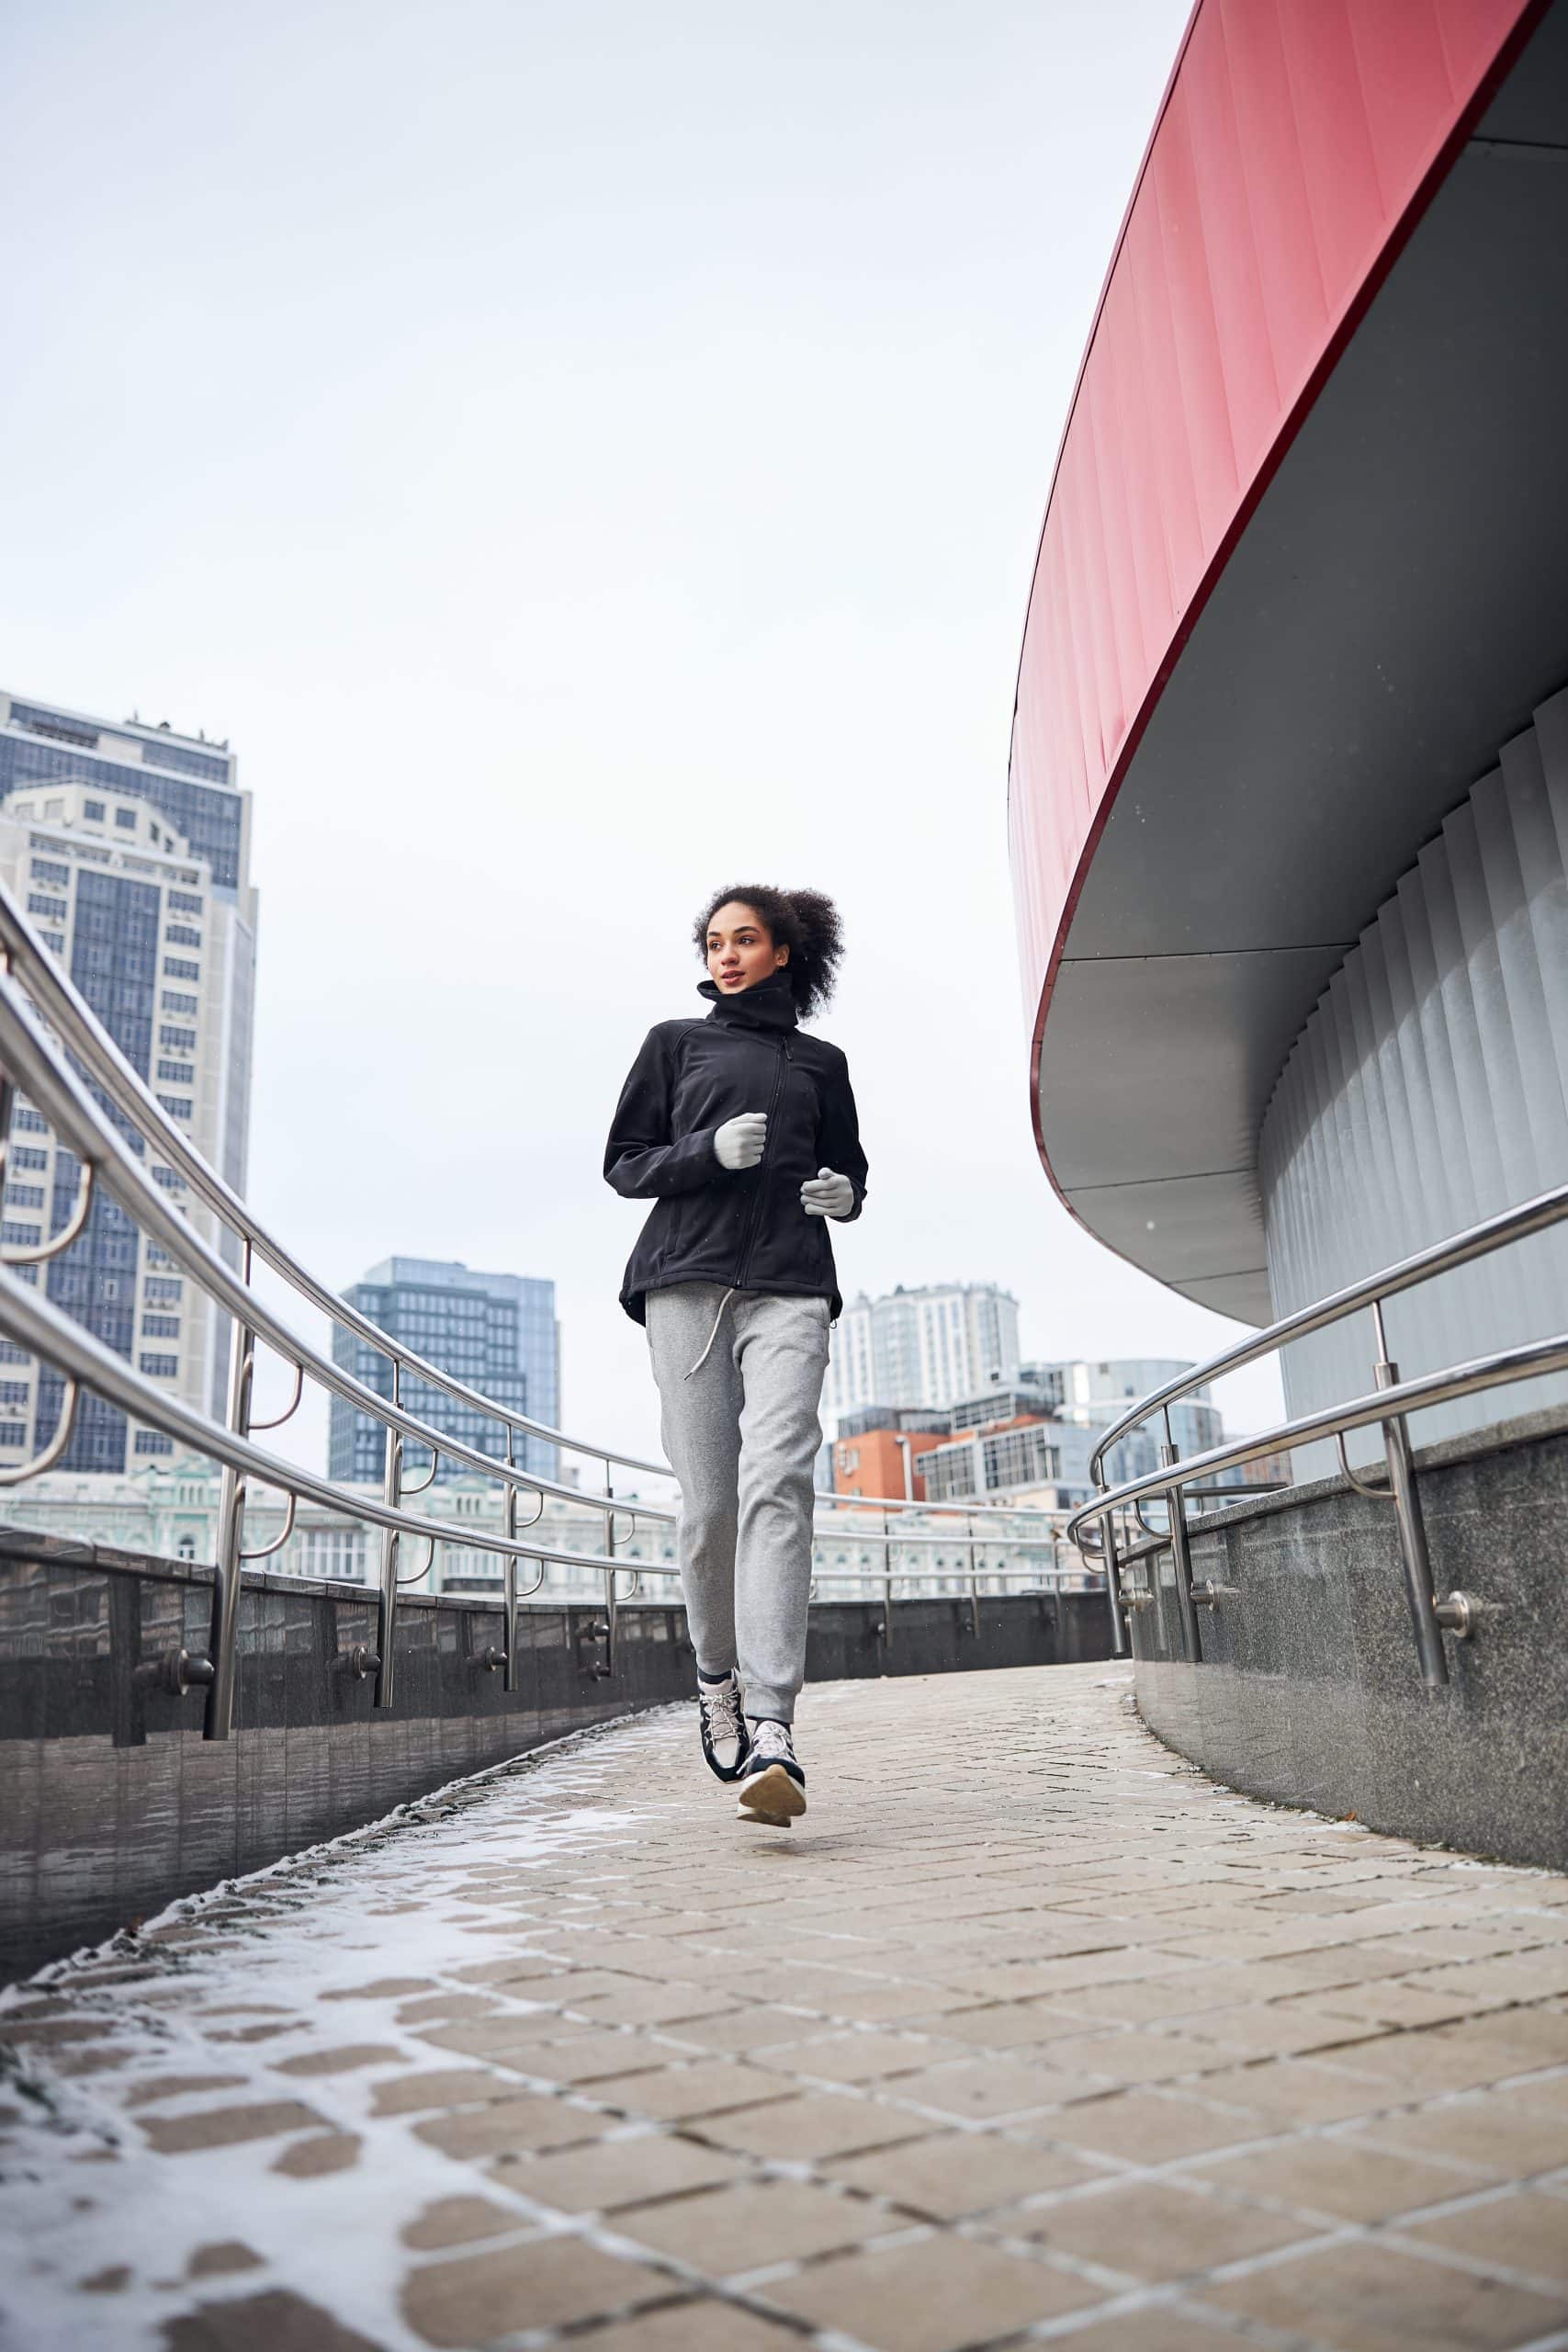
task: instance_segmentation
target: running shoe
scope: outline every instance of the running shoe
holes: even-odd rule
[[[733,1668],[724,1679],[711,1683],[699,1677],[697,1688],[701,1742],[704,1755],[711,1770],[722,1782],[734,1782],[745,1766],[751,1742],[742,1710],[742,1691]]]
[[[795,1754],[791,1726],[776,1720],[764,1718],[752,1720],[750,1755],[739,1788],[739,1817],[766,1826],[786,1827],[806,1812],[805,1771]]]

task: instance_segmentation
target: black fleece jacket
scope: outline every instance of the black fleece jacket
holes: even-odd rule
[[[696,1280],[760,1292],[827,1296],[834,1318],[841,1310],[828,1219],[805,1213],[800,1185],[825,1166],[849,1178],[855,1196],[848,1217],[859,1216],[868,1175],[845,1056],[823,1039],[798,1029],[787,978],[782,969],[747,990],[726,996],[709,980],[699,986],[714,1007],[705,1018],[669,1020],[651,1028],[622,1090],[605,1152],[605,1180],[624,1197],[655,1202],[627,1265],[619,1297],[629,1317],[645,1322],[647,1292]],[[715,1131],[736,1114],[760,1111],[769,1114],[764,1156],[752,1170],[728,1170],[714,1154]]]

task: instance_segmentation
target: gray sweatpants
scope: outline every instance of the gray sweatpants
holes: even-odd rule
[[[810,1578],[815,1457],[822,1437],[818,1414],[829,1349],[829,1302],[824,1298],[737,1291],[728,1295],[719,1284],[693,1283],[653,1291],[646,1296],[647,1332],[662,1408],[661,1441],[681,1488],[678,1554],[689,1623],[699,1669],[710,1677],[739,1668],[748,1714],[792,1721],[795,1698],[803,1682]]]

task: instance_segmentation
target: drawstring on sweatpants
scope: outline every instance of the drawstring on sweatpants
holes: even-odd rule
[[[705,1345],[700,1356],[682,1378],[690,1380],[705,1362],[716,1337],[726,1308],[736,1293],[735,1287],[731,1287],[721,1301]]]

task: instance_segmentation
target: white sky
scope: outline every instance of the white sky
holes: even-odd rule
[[[1041,512],[1092,307],[1186,15],[1185,0],[798,0],[788,11],[707,0],[429,0],[216,9],[175,0],[10,9],[0,102],[9,362],[0,378],[6,518],[0,564],[0,675],[12,689],[232,738],[255,799],[255,876],[264,893],[251,1200],[307,1261],[340,1287],[392,1250],[554,1277],[564,1330],[566,1420],[635,1449],[657,1444],[644,1342],[615,1298],[640,1214],[601,1182],[603,1138],[622,1076],[650,1022],[702,1008],[688,925],[708,888],[742,877],[827,888],[843,905],[851,947],[839,1001],[821,1026],[850,1052],[872,1172],[865,1216],[838,1244],[845,1289],[994,1278],[1020,1296],[1026,1354],[1209,1353],[1234,1329],[1132,1272],[1074,1227],[1032,1151],[1005,836],[1006,763],[1014,670]],[[1271,1418],[1279,1391],[1265,1371],[1224,1394],[1233,1425]]]

